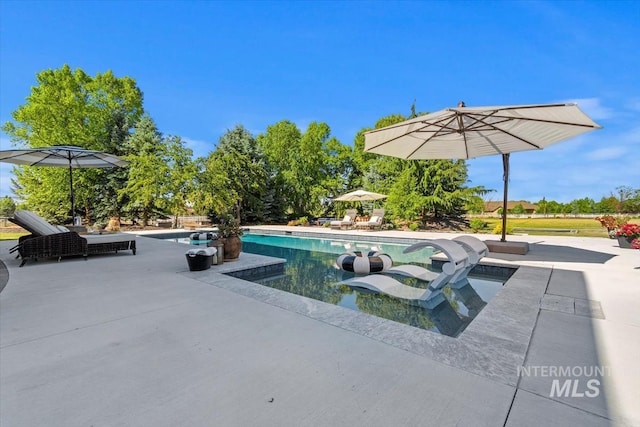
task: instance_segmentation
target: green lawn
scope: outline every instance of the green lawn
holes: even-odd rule
[[[20,237],[29,233],[25,232],[6,232],[2,231],[1,233],[0,231],[0,241],[7,240],[16,240]]]
[[[513,230],[513,234],[548,235],[571,235],[583,237],[607,237],[607,230],[601,226],[599,222],[592,218],[507,218],[507,230]],[[487,233],[491,233],[496,226],[501,223],[501,218],[482,218],[489,224],[487,228],[481,232]],[[561,231],[556,230],[573,230],[578,231],[575,233]],[[633,219],[629,222],[639,222],[639,219]]]

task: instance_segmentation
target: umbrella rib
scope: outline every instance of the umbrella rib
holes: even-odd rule
[[[493,129],[505,134],[506,134],[527,144],[538,149],[542,149],[542,147],[512,133],[494,126],[492,125],[494,124],[483,122],[485,121],[478,119],[474,119],[476,120],[483,123],[491,129]],[[498,149],[498,147],[493,144],[492,144],[498,152],[502,153],[502,151]]]
[[[44,161],[52,157],[54,158],[59,156],[54,156],[50,153],[47,153],[47,155],[39,160],[35,162],[30,164],[30,165],[35,166],[37,166]]]
[[[403,134],[388,140],[387,140],[380,144],[373,147],[371,148],[376,148],[382,146],[413,133],[420,132],[424,132],[423,129],[436,124],[434,123],[416,122],[417,123],[422,123],[426,125],[417,130],[413,130],[403,133]]]
[[[457,115],[455,115],[446,119],[449,119],[446,124],[440,125],[440,129],[439,129],[426,139],[414,150],[407,156],[407,159],[410,159],[417,151],[434,138],[446,132],[441,132],[445,129],[450,130],[449,134],[460,132],[453,127],[448,126],[457,119]],[[443,118],[442,122],[446,121]],[[377,146],[384,145],[380,144]],[[435,123],[432,125],[436,125]]]
[[[575,123],[562,121],[553,120],[545,119],[540,119],[528,117],[513,117],[491,114],[493,115],[482,116],[485,117],[492,117],[505,119],[495,124],[514,120],[521,121],[527,121],[545,123],[563,125],[580,127],[595,128],[599,128],[601,127],[588,124]],[[478,113],[466,113],[467,117]],[[479,119],[474,120],[487,124]]]

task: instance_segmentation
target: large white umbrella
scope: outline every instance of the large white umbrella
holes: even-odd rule
[[[558,104],[475,107],[467,107],[461,102],[457,108],[450,108],[365,133],[365,147],[363,151],[407,159],[469,159],[477,157],[497,154],[502,155],[503,162],[504,196],[502,218],[502,242],[506,241],[506,223],[509,163],[509,154],[513,152],[540,149],[601,127],[584,113],[574,103]]]
[[[387,196],[382,194],[371,192],[364,190],[359,190],[353,191],[342,195],[334,199],[336,201],[361,201],[378,200],[386,198]]]
[[[0,151],[0,162],[10,163],[20,165],[59,167],[64,167],[69,169],[69,180],[71,207],[71,216],[73,217],[75,213],[72,168],[106,168],[127,166],[128,162],[115,155],[74,146],[53,146],[39,148],[8,150],[4,150]]]

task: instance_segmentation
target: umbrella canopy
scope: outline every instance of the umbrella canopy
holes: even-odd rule
[[[114,155],[98,151],[88,150],[80,147],[72,146],[53,146],[28,149],[4,150],[0,151],[0,162],[10,163],[20,165],[60,167],[64,167],[69,169],[70,196],[71,203],[71,216],[73,217],[75,212],[72,169],[75,168],[106,168],[126,166],[128,162]]]
[[[502,241],[506,240],[506,220],[509,165],[509,154],[514,152],[540,149],[601,127],[593,121],[574,104],[552,104],[480,107],[466,107],[462,101],[457,108],[450,108],[365,133],[365,147],[363,151],[407,159],[468,159],[483,156],[501,154],[503,161],[504,197],[502,219]]]
[[[388,196],[377,193],[367,191],[363,190],[357,190],[352,192],[342,195],[334,199],[336,201],[360,201],[377,200],[382,199]]]

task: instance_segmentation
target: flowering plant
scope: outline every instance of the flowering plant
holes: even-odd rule
[[[636,238],[640,237],[640,224],[628,223],[618,228],[616,235],[620,237],[621,236],[629,238]]]
[[[616,229],[628,222],[628,217],[616,217],[612,215],[605,215],[601,217],[596,217],[595,220],[599,221],[603,227],[607,228],[608,234],[610,238],[616,238],[617,234],[616,233]]]
[[[640,249],[640,238],[637,238],[632,241],[631,246],[632,249]]]

